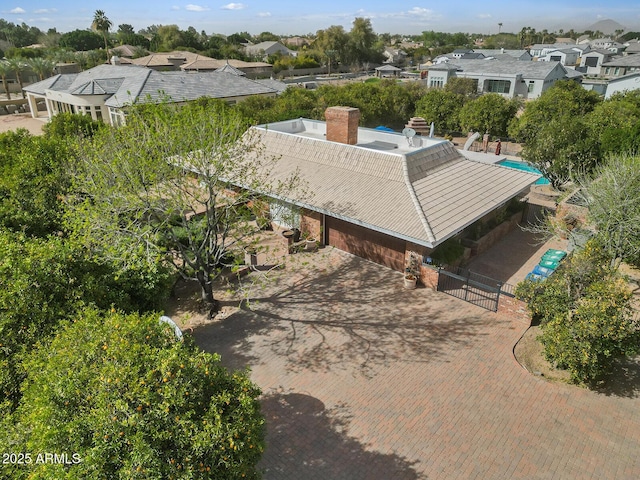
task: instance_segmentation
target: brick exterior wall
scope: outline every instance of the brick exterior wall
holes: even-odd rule
[[[302,234],[314,238],[322,244],[324,242],[322,228],[322,214],[314,211],[302,210],[300,220],[300,229]]]
[[[530,325],[532,320],[531,316],[524,302],[515,298],[503,295],[500,295],[498,303],[498,313],[505,314],[512,318],[516,319]]]
[[[351,107],[336,106],[327,108],[325,112],[326,126],[326,139],[330,141],[353,145],[357,144],[358,128],[360,117],[360,113],[359,109]]]
[[[400,239],[353,224],[332,217],[326,216],[326,227],[328,231],[328,244],[340,249],[358,256],[389,267],[398,271],[404,272],[405,264],[405,258],[406,242]]]

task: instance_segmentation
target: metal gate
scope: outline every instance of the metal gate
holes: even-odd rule
[[[503,283],[496,280],[458,267],[445,267],[448,269],[440,268],[439,272],[437,290],[451,295],[491,311],[497,312],[498,308],[498,303]]]

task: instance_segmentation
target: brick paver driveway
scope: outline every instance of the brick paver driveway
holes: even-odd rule
[[[268,428],[267,449],[261,463],[265,480],[402,479],[488,479],[537,478],[572,479],[640,479],[640,397],[637,376],[627,387],[596,393],[570,386],[549,383],[524,371],[514,359],[511,349],[528,326],[427,289],[403,290],[401,274],[328,248],[322,252],[296,256],[310,263],[285,270],[256,303],[223,321],[198,328],[193,335],[204,349],[221,353],[224,364],[233,367],[251,366],[251,376],[264,391],[263,408]]]

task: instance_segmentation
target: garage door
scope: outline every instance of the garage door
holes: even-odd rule
[[[358,256],[389,267],[398,271],[404,271],[406,241],[334,218],[326,216],[326,223],[328,244]]]

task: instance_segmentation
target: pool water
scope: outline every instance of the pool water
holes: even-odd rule
[[[526,163],[517,161],[509,160],[502,160],[496,164],[498,164],[506,167],[520,170],[534,173],[541,174],[539,170],[533,167]],[[543,177],[535,182],[535,185],[542,185],[551,183],[545,178]]]

